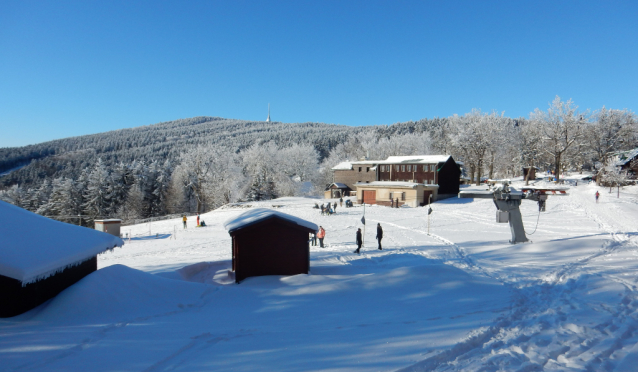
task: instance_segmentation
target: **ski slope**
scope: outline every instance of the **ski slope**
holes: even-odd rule
[[[433,204],[429,224],[425,208],[365,207],[366,224],[365,244],[361,255],[353,254],[356,229],[362,225],[363,206],[337,208],[337,215],[323,216],[311,206],[323,199],[287,198],[223,208],[200,216],[209,226],[197,229],[191,217],[186,230],[179,219],[121,228],[132,237],[124,246],[99,256],[100,269],[37,309],[14,318],[0,320],[0,371],[64,371],[73,370],[116,371],[397,371],[633,371],[638,361],[637,271],[638,267],[638,187],[621,189],[620,199],[606,189],[583,184],[570,188],[568,196],[549,197],[546,211],[539,215],[535,202],[523,201],[521,208],[530,243],[510,245],[509,225],[495,223],[495,208],[491,200],[451,199]],[[235,285],[228,277],[232,245],[223,223],[252,208],[272,208],[326,228],[325,248],[311,247],[311,275],[256,277]],[[376,223],[384,227],[383,251],[376,250]],[[601,190],[601,201],[595,204],[594,191]]]

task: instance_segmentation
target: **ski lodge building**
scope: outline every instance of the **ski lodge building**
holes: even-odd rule
[[[0,318],[15,316],[34,308],[55,296],[87,275],[97,270],[97,254],[124,244],[121,238],[106,233],[49,219],[0,200],[0,232],[2,239],[0,246]]]
[[[311,222],[274,210],[263,208],[257,208],[245,212],[236,217],[225,222],[224,226],[232,238],[232,270],[236,284],[251,276],[277,275],[287,275],[308,274],[310,265],[309,234],[318,232],[318,226]]]
[[[429,202],[458,196],[461,172],[459,165],[450,155],[416,155],[414,156],[391,156],[384,160],[364,160],[352,162],[342,162],[333,168],[333,182],[325,192],[325,197],[330,198],[356,195],[358,203],[391,205],[391,200],[399,200],[399,206],[404,204],[414,207],[425,205]]]

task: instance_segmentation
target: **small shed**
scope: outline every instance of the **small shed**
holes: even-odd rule
[[[528,166],[530,167],[523,167],[523,179],[534,180],[536,179],[536,171],[540,169],[539,168],[532,166]],[[529,176],[528,178],[528,174],[529,172]]]
[[[343,183],[331,183],[326,189],[324,193],[324,198],[329,199],[336,199],[347,196],[350,196],[350,192],[353,190],[350,187]]]
[[[124,244],[121,238],[86,228],[52,220],[4,202],[0,200],[0,233],[2,240],[0,247],[0,317],[9,317],[21,314],[43,303],[97,269],[97,254]]]
[[[307,274],[309,270],[309,234],[318,232],[318,226],[311,222],[274,210],[263,208],[257,208],[245,212],[235,218],[226,221],[224,225],[232,238],[232,269],[237,283],[248,277],[268,275],[286,275]]]
[[[108,233],[117,237],[121,237],[120,236],[121,219],[106,219],[102,220],[95,220],[95,230],[103,232]]]

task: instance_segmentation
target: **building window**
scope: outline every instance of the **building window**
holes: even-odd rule
[[[395,168],[398,173],[400,169],[400,166],[398,165],[396,165]]]
[[[403,192],[401,194],[401,200],[403,201],[407,200],[405,199],[406,195],[406,194],[407,193]]]
[[[434,172],[435,170],[435,165],[430,165],[430,171]]]
[[[393,200],[393,192],[390,192],[389,195],[389,199],[392,200]]]
[[[405,172],[405,165],[401,165],[401,171],[404,172]]]
[[[407,171],[410,172],[412,167],[410,166],[412,165],[408,165],[407,167]]]
[[[362,167],[358,167],[358,171],[361,172],[362,171]]]
[[[366,167],[366,172],[369,172],[370,168],[371,167]]]
[[[380,167],[380,171],[383,172],[385,171],[385,168],[382,164]]]
[[[428,171],[428,165],[424,165],[423,167],[423,171],[426,172]]]

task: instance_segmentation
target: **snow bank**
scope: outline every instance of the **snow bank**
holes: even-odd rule
[[[224,224],[224,226],[229,233],[233,231],[253,224],[266,219],[276,217],[284,219],[297,224],[297,225],[305,227],[314,231],[318,231],[318,226],[312,222],[284,213],[264,208],[256,208],[245,212],[234,218],[227,220]]]
[[[99,270],[89,275],[57,296],[41,311],[32,320],[36,321],[69,324],[100,324],[125,321],[137,318],[177,311],[190,307],[199,300],[201,295],[209,288],[203,284],[165,278],[130,268],[123,265],[114,265]]]
[[[24,285],[48,277],[69,267],[77,265],[106,250],[123,245],[123,241],[117,237],[91,229],[72,225],[52,220],[7,203],[0,201],[0,233],[2,240],[0,247],[0,275],[20,280]]]

